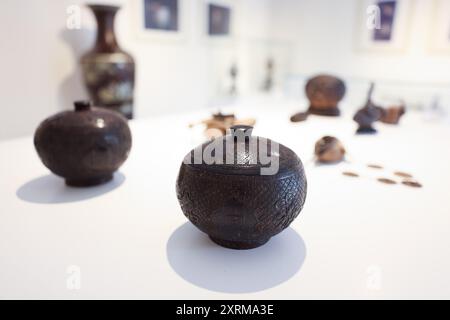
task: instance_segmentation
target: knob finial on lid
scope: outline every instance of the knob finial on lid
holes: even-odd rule
[[[235,126],[231,126],[230,129],[232,135],[236,135],[237,132],[240,131],[244,132],[247,135],[251,135],[253,128],[253,126],[245,125],[233,125]]]
[[[90,110],[91,106],[91,102],[87,100],[79,100],[74,102],[75,110],[76,111],[83,111]]]
[[[239,136],[244,136],[245,138],[245,140],[249,140],[250,137],[252,133],[253,127],[254,126],[242,125],[235,125],[230,127],[230,134],[234,137],[235,141]]]

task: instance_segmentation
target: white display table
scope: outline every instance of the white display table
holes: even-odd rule
[[[181,211],[175,193],[175,183],[180,163],[184,155],[202,141],[200,128],[189,129],[187,124],[207,117],[210,111],[203,111],[189,114],[159,117],[131,122],[134,142],[129,159],[116,175],[115,180],[103,186],[81,189],[66,187],[61,179],[52,175],[38,160],[31,137],[0,142],[0,298],[62,298],[235,299],[370,298],[450,298],[450,125],[424,122],[419,114],[407,113],[399,126],[377,125],[380,134],[372,136],[354,136],[356,124],[351,121],[351,111],[340,118],[323,118],[312,116],[306,122],[294,124],[289,122],[289,116],[296,110],[294,105],[275,104],[271,106],[236,109],[238,117],[255,116],[257,121],[253,134],[271,138],[293,149],[303,160],[308,180],[308,193],[304,209],[290,227],[261,248],[247,251],[236,251],[218,247],[188,223]],[[326,134],[334,135],[341,139],[348,151],[348,163],[332,166],[315,166],[311,159],[315,140]],[[420,190],[402,185],[386,185],[376,181],[376,177],[391,177],[394,170],[410,172],[425,186]],[[361,173],[362,178],[352,178],[341,175],[345,169]],[[366,168],[367,163],[381,164],[387,168],[383,171]]]

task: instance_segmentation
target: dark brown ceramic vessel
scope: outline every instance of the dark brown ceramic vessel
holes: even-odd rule
[[[302,163],[296,154],[288,148],[280,144],[277,152],[276,147],[268,148],[263,154],[273,158],[272,163],[279,161],[278,170],[271,175],[261,175],[261,168],[267,168],[267,162],[261,161],[260,148],[254,149],[249,146],[265,142],[264,138],[251,136],[252,127],[244,126],[235,126],[230,129],[230,134],[205,143],[199,146],[186,155],[180,169],[176,187],[178,199],[182,210],[186,217],[202,231],[209,235],[214,242],[225,247],[235,249],[249,249],[258,247],[266,243],[269,239],[289,226],[302,210],[306,197],[307,183]],[[223,164],[218,163],[208,164],[202,161],[195,163],[194,154],[200,154],[213,145],[223,147]],[[226,160],[227,156],[226,146],[232,146],[227,150],[232,163],[227,164]],[[275,142],[268,140],[268,145],[275,146]],[[246,139],[241,139],[243,134]]]
[[[366,104],[359,110],[354,114],[353,120],[358,123],[358,128],[356,132],[358,134],[373,134],[378,131],[373,127],[373,123],[379,120],[382,116],[383,112],[382,108],[374,104],[372,100],[372,96],[374,88],[374,84],[372,83],[369,88]]]
[[[305,89],[307,97],[310,101],[310,105],[308,111],[311,114],[326,116],[340,116],[340,111],[338,107],[338,102],[344,97],[346,90],[345,83],[340,79],[334,76],[322,74],[314,77],[308,80]]]
[[[135,77],[135,65],[134,60],[131,55],[120,48],[115,35],[114,28],[114,20],[119,7],[107,5],[89,5],[95,16],[98,28],[96,41],[94,47],[81,58],[81,62],[85,84],[94,105],[116,111],[120,113],[129,119],[133,118],[133,96]]]
[[[90,103],[86,101],[77,101],[75,105],[75,111],[65,111],[48,118],[41,123],[35,132],[34,143],[36,150],[44,165],[55,174],[64,178],[67,185],[76,186],[91,186],[107,182],[113,178],[113,174],[123,163],[127,158],[132,144],[131,133],[126,120],[123,116],[114,112],[98,108],[91,108]]]

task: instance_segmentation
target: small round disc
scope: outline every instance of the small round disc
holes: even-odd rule
[[[291,123],[292,122],[298,122],[305,121],[307,118],[309,114],[308,112],[300,112],[295,114],[290,118]]]
[[[368,164],[367,167],[374,169],[383,169],[383,166],[375,164]]]
[[[391,179],[387,178],[378,178],[377,180],[382,183],[387,184],[396,184],[397,182]]]
[[[400,177],[406,178],[410,178],[414,177],[410,174],[405,172],[400,171],[396,171],[395,173],[394,171],[394,174]]]
[[[353,172],[345,171],[341,173],[343,174],[343,175],[351,177],[359,177],[359,174]]]
[[[422,186],[419,182],[411,180],[406,180],[402,181],[402,185],[403,184],[407,186],[417,188],[421,188]]]

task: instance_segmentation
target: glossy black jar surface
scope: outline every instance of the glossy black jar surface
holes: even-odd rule
[[[67,184],[73,186],[89,186],[104,183],[112,179],[114,173],[123,163],[127,158],[130,151],[132,142],[131,133],[126,118],[115,112],[93,107],[86,101],[77,101],[75,105],[75,111],[64,111],[48,118],[41,123],[35,132],[34,144],[38,154],[44,165],[55,174],[64,178]]]

